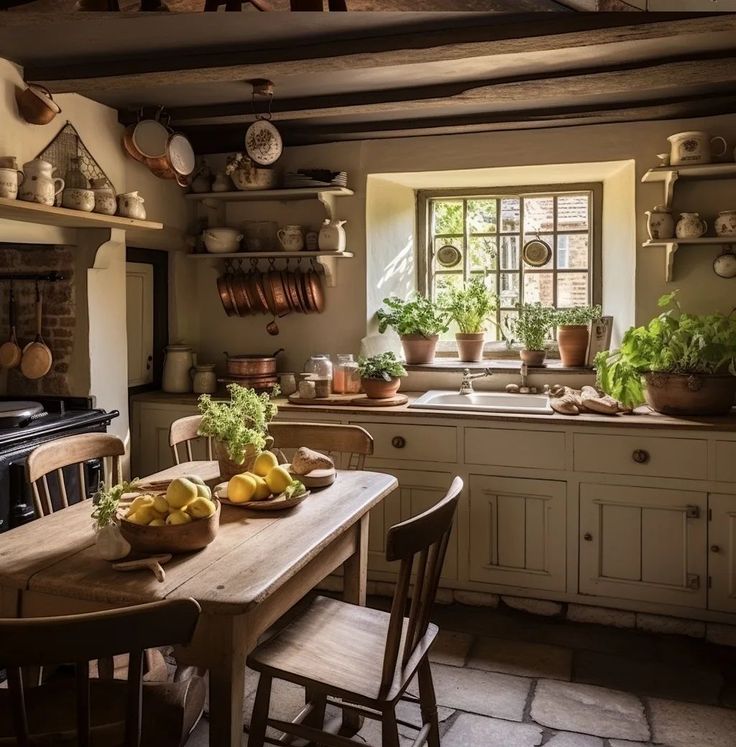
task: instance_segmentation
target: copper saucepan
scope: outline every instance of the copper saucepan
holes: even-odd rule
[[[269,356],[246,354],[230,355],[225,351],[227,366],[227,374],[231,377],[246,377],[265,376],[276,373],[276,356],[285,349],[281,348]]]

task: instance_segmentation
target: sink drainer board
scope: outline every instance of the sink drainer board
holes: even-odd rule
[[[454,391],[431,390],[426,392],[410,404],[408,408],[431,410],[460,410],[484,412],[519,413],[552,415],[553,411],[546,394],[528,394],[497,392],[474,392],[470,394],[460,394]]]
[[[288,397],[290,403],[300,405],[333,405],[378,407],[399,406],[408,403],[408,397],[402,394],[398,394],[390,398],[378,399],[369,399],[366,395],[344,394],[332,394],[328,397],[316,398],[302,398],[297,394],[293,394]]]

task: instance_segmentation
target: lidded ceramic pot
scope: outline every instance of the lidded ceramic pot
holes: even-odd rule
[[[139,220],[146,220],[146,211],[144,205],[144,198],[140,196],[136,190],[128,193],[124,193],[117,196],[118,210],[117,208],[118,215]]]
[[[670,209],[665,206],[656,206],[650,211],[646,211],[647,221],[647,229],[650,239],[657,240],[673,238],[675,234],[675,229],[674,220]]]

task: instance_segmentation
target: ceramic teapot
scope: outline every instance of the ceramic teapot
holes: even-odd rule
[[[676,237],[682,239],[693,239],[701,237],[705,234],[708,229],[708,225],[706,221],[700,217],[698,213],[680,213],[681,216],[676,225]]]
[[[144,198],[139,195],[137,191],[117,195],[118,211],[118,215],[139,220],[146,220],[146,211],[144,205]]]
[[[675,234],[675,230],[674,221],[670,209],[665,206],[656,206],[650,211],[644,211],[647,218],[647,228],[650,239],[657,240],[673,238]]]
[[[318,244],[320,251],[328,251],[341,252],[345,251],[346,245],[346,234],[343,225],[347,222],[344,220],[335,220],[325,219],[319,233]]]
[[[18,197],[22,200],[52,206],[54,205],[56,196],[64,189],[65,183],[63,179],[53,177],[54,165],[48,162],[38,158],[24,164],[23,168],[24,174],[24,179],[20,187]]]

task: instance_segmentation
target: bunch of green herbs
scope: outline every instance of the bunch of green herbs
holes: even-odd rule
[[[438,305],[457,325],[459,332],[463,334],[477,334],[485,331],[485,325],[496,308],[496,297],[486,286],[483,277],[476,276],[461,288],[449,287],[441,287],[438,299]]]
[[[449,320],[447,312],[440,308],[429,299],[420,295],[405,300],[394,296],[384,299],[385,308],[379,309],[377,315],[379,322],[379,332],[384,333],[388,327],[392,328],[400,335],[420,335],[427,338],[446,332],[449,326]]]
[[[362,357],[358,359],[358,370],[361,378],[372,379],[381,379],[386,381],[390,381],[394,378],[407,376],[407,372],[401,361],[398,360],[393,352],[386,352],[366,358]]]

